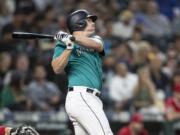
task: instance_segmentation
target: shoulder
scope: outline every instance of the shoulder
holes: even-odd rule
[[[37,87],[37,83],[34,81],[30,82],[30,84],[28,85],[28,89],[35,89]]]
[[[48,81],[47,80],[46,85],[50,88],[57,88],[57,86],[54,82]]]
[[[127,127],[122,128],[119,132],[118,135],[130,135],[131,132],[129,128]]]

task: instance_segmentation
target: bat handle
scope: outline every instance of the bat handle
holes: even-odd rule
[[[73,36],[71,38],[70,36],[70,40],[73,42],[76,41],[75,37]]]

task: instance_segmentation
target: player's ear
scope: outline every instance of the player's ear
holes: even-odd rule
[[[86,19],[84,19],[80,20],[77,24],[77,27],[82,30],[87,26],[87,24]]]

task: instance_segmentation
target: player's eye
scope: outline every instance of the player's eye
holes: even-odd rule
[[[92,19],[91,18],[87,18],[87,22],[92,22]]]

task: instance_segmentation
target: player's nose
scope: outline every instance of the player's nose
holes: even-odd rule
[[[92,27],[95,27],[95,23],[93,22],[91,23]]]

